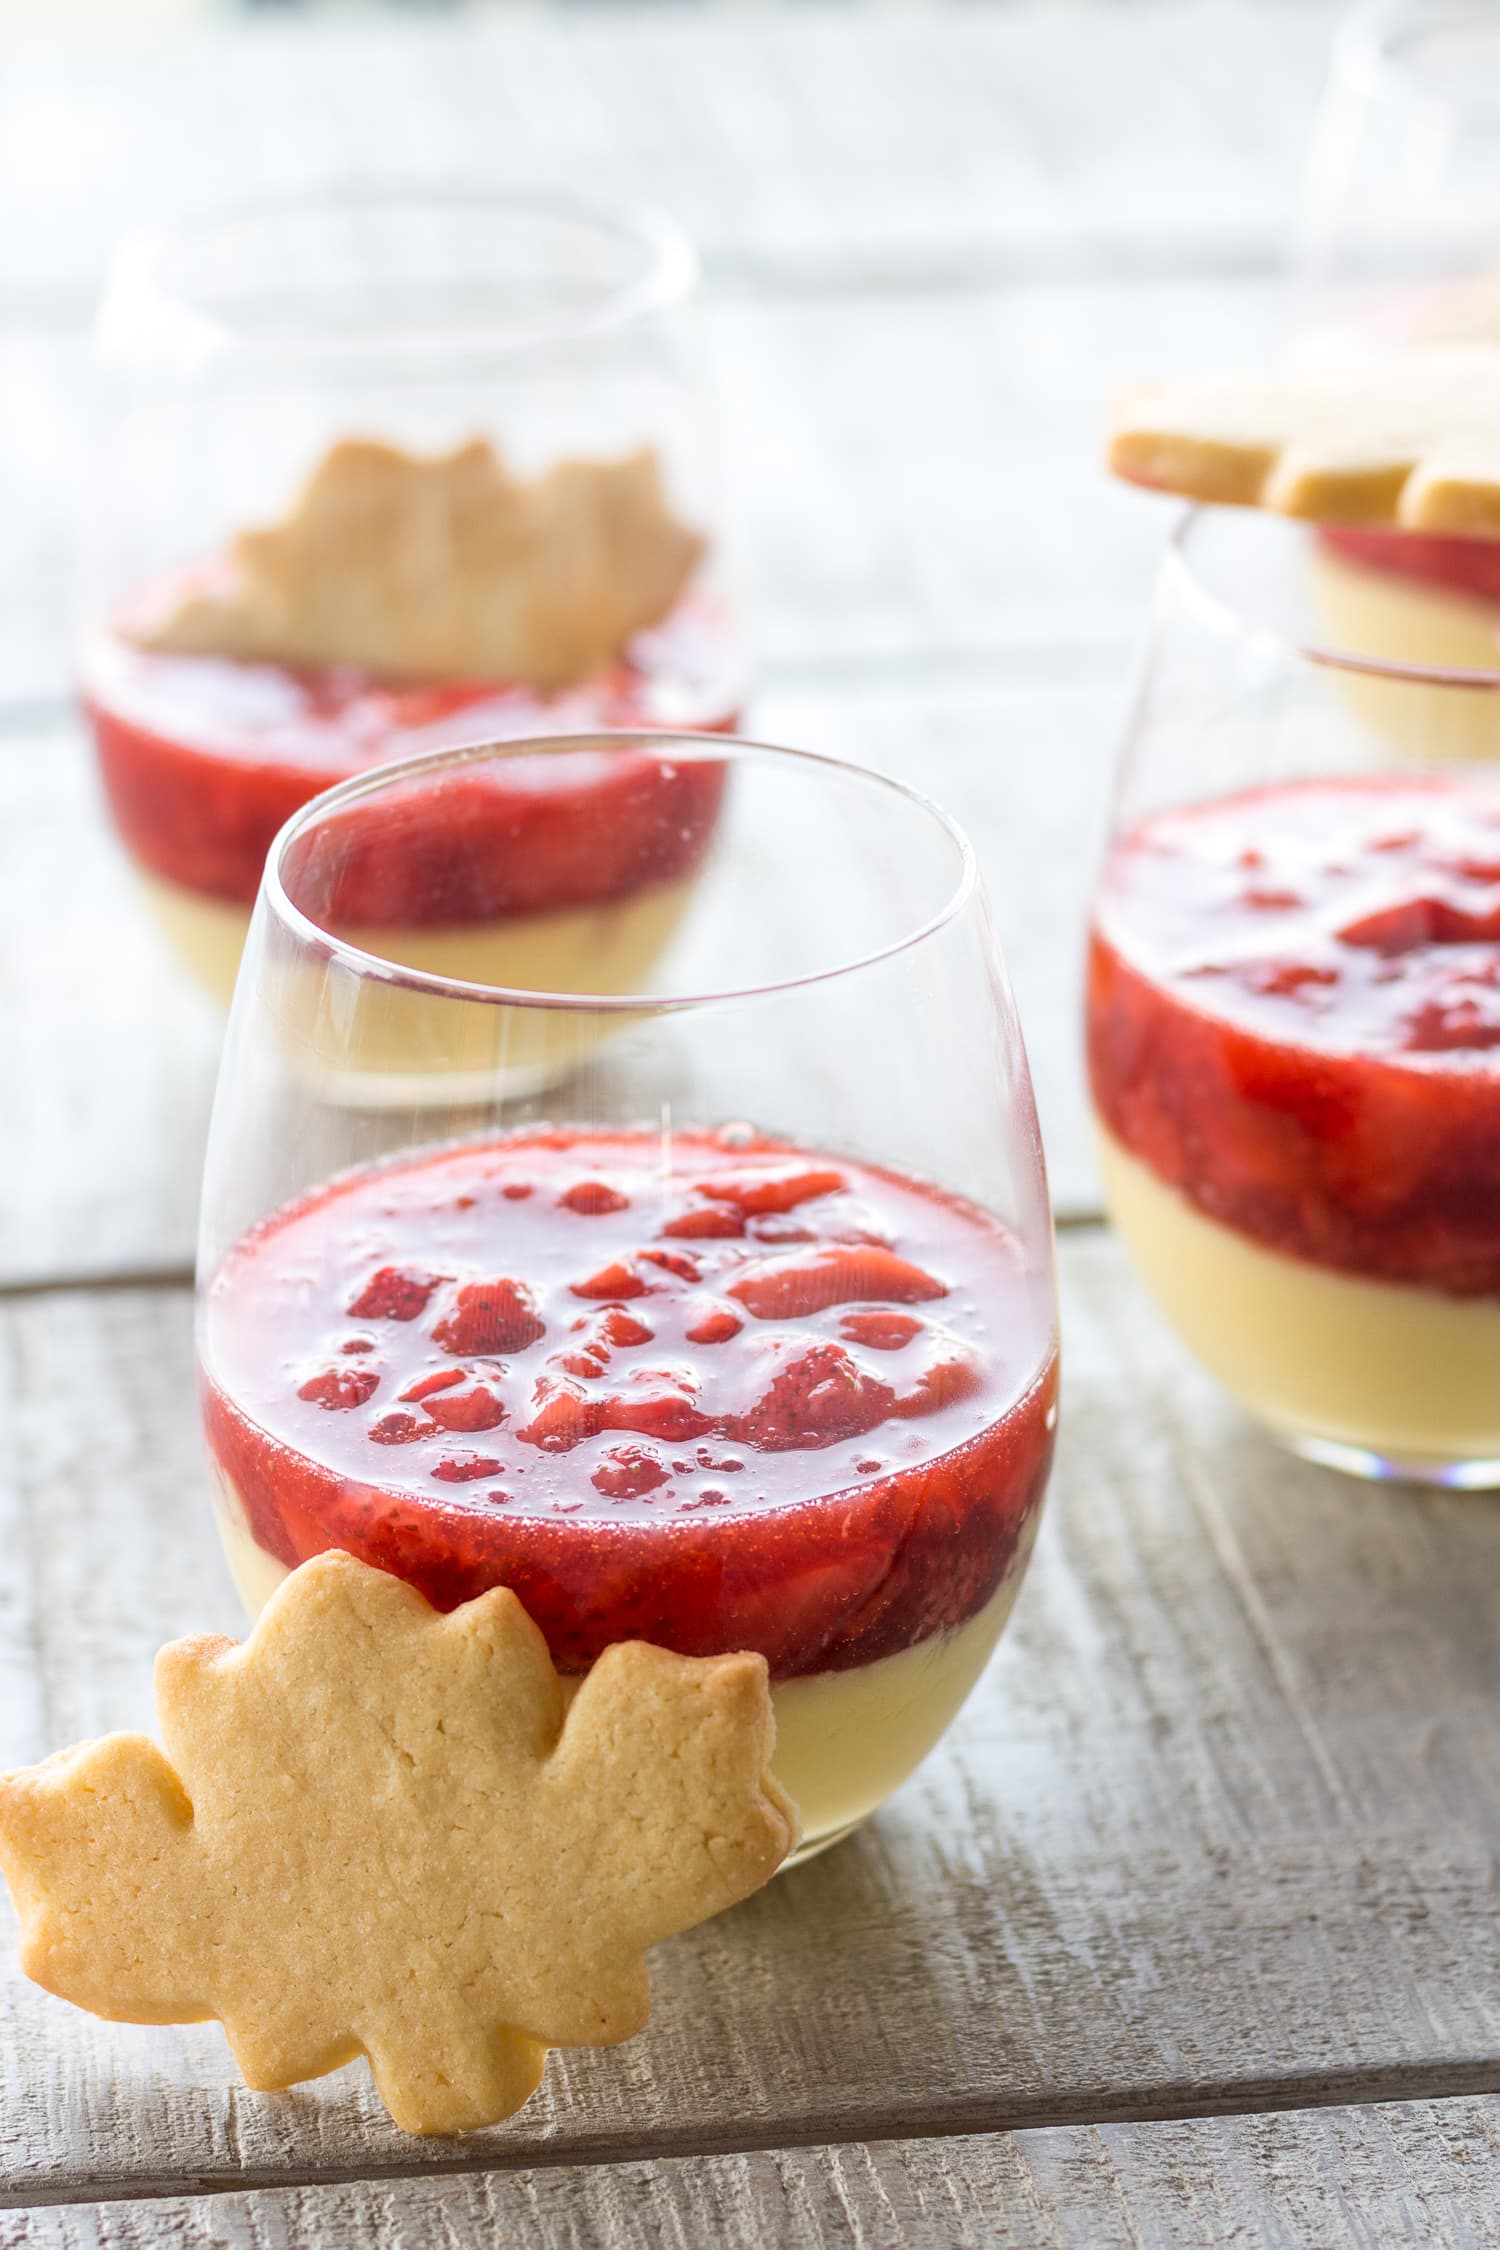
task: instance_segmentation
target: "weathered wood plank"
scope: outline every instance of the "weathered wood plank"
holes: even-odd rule
[[[441,2250],[466,2242],[524,2243],[550,2250],[767,2250],[767,2245],[815,2244],[859,2250],[1211,2250],[1252,2241],[1266,2250],[1483,2250],[1499,2243],[1500,2100],[1482,2097],[1443,2102],[810,2148],[401,2181],[376,2181],[19,2211],[0,2217],[0,2244],[60,2250],[289,2250],[313,2242],[329,2250],[377,2241],[393,2250]]]
[[[181,1270],[191,1263],[196,1224],[197,1182],[217,1055],[218,1021],[167,955],[143,916],[127,865],[104,827],[85,743],[72,727],[0,735],[0,851],[0,1023],[12,1074],[0,1117],[0,1150],[22,1190],[0,1207],[0,1282]],[[1063,686],[1046,669],[1011,680],[980,675],[810,678],[767,689],[753,722],[767,738],[827,749],[894,770],[949,805],[971,829],[985,867],[1028,1029],[1058,1207],[1072,1216],[1097,1204],[1079,1081],[1076,984],[1083,915],[1125,692],[1118,666],[1081,664]]]
[[[108,832],[81,733],[58,724],[0,737],[0,1027],[7,1061],[7,1086],[0,1108],[0,1144],[18,1166],[0,1210],[0,1277],[13,1282],[62,1274],[84,1276],[190,1268],[196,1231],[197,1183],[220,1037],[218,1017],[181,976],[145,918],[127,865]]]
[[[919,282],[989,271],[1162,269],[1184,261],[1279,263],[1336,0],[1260,5],[1149,0],[1127,7],[1031,0],[1001,11],[715,13],[633,9],[625,16],[470,13],[426,23],[223,21],[169,38],[99,18],[86,42],[12,38],[0,98],[0,295],[72,315],[93,287],[118,231],[203,202],[342,176],[556,179],[603,193],[645,196],[681,213],[725,278],[808,288],[869,276]]]
[[[1471,1500],[1361,1490],[1283,1457],[1244,1426],[1160,1334],[1106,1235],[1065,1239],[1067,1398],[1055,1505],[1012,1633],[950,1740],[864,1834],[659,1957],[652,2028],[618,2054],[554,2057],[545,2091],[521,2121],[461,2150],[414,2148],[389,2130],[358,2068],[282,2100],[239,2091],[217,2031],[98,2026],[0,1972],[0,2175],[13,2202],[209,2181],[252,2184],[454,2162],[580,2161],[763,2145],[1488,2089],[1500,2064],[1495,1878],[1500,1812],[1490,1780],[1500,1760],[1500,1513]],[[10,1471],[0,1551],[23,1555],[39,1691],[17,1665],[0,1716],[0,1764],[32,1757],[79,1732],[147,1717],[148,1650],[181,1630],[233,1624],[233,1603],[209,1533],[191,1398],[188,1305],[178,1291],[51,1293],[0,1307]]]

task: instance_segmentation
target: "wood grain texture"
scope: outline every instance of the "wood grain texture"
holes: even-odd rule
[[[635,8],[626,15],[471,12],[426,23],[221,21],[172,36],[99,18],[86,41],[12,37],[0,97],[0,298],[69,317],[86,304],[119,231],[214,201],[346,176],[555,179],[602,194],[647,197],[679,212],[726,281],[810,289],[875,277],[920,285],[992,271],[1163,269],[1174,262],[1279,264],[1336,1],[1144,0],[1128,7],[1027,0],[1004,10],[702,12]]]
[[[25,1985],[9,1960],[0,1981],[0,2173],[9,2202],[172,2187],[183,2177],[240,2185],[488,2163],[556,2162],[1186,2113],[1493,2088],[1500,2062],[1494,1874],[1500,1817],[1490,1779],[1500,1759],[1500,1513],[1471,1500],[1363,1490],[1282,1457],[1215,1396],[1155,1327],[1108,1236],[1083,1233],[1064,1241],[1066,1394],[1056,1498],[1012,1632],[950,1740],[861,1836],[659,1956],[652,2028],[618,2054],[554,2056],[544,2092],[520,2121],[458,2151],[412,2146],[387,2126],[358,2067],[287,2098],[253,2097],[237,2087],[217,2030],[98,2026]],[[31,1758],[82,1733],[148,1718],[148,1652],[182,1630],[234,1625],[232,1601],[208,1526],[191,1397],[188,1304],[177,1291],[47,1293],[0,1308],[10,1472],[0,1530],[14,1645],[0,1717],[0,1765]]]
[[[380,2181],[42,2209],[0,2215],[0,2245],[59,2250],[290,2250],[313,2241],[332,2250],[378,2241],[387,2250],[446,2250],[463,2243],[527,2244],[543,2250],[751,2250],[815,2244],[846,2250],[1218,2250],[1253,2242],[1268,2250],[1489,2250],[1500,2241],[1500,2207],[1493,2190],[1500,2153],[1500,2100],[1474,2098],[1275,2115],[793,2149],[400,2182]]]
[[[79,731],[55,722],[0,736],[0,1042],[7,1059],[7,1086],[0,1108],[0,1147],[16,1166],[0,1206],[0,1279],[13,1283],[43,1278],[191,1269],[199,1175],[217,1059],[220,1021],[167,956],[136,895],[128,866],[106,829],[91,762]]]

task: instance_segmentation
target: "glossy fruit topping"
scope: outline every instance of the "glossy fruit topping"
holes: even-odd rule
[[[1209,1214],[1273,1246],[1352,1272],[1421,1282],[1459,1294],[1500,1295],[1500,782],[1405,777],[1304,783],[1257,791],[1153,816],[1127,835],[1112,855],[1099,901],[1089,967],[1088,1043],[1093,1095],[1106,1124],[1125,1145]]]
[[[1500,605],[1500,542],[1349,527],[1326,527],[1318,535],[1323,544],[1342,559],[1370,570],[1463,594],[1481,602]]]
[[[694,596],[601,679],[559,694],[491,681],[399,682],[348,665],[309,669],[149,650],[118,634],[101,635],[86,656],[83,690],[111,813],[127,846],[155,875],[210,896],[252,904],[269,846],[289,816],[318,791],[380,763],[459,743],[645,727],[724,731],[735,722],[736,661],[726,620],[705,598]],[[492,797],[455,807],[454,835],[466,841],[487,911],[516,913],[610,896],[693,865],[718,799],[705,780],[712,767],[687,768],[674,805],[623,795],[601,766],[596,774],[552,775],[549,784],[502,804]],[[343,903],[350,921],[468,919],[474,907],[453,902],[429,865],[419,861],[402,889],[388,869],[362,875]],[[477,810],[495,832],[492,851],[475,852],[471,823]]]
[[[515,1585],[570,1668],[632,1632],[690,1651],[760,1646],[780,1673],[862,1662],[970,1615],[998,1586],[1046,1478],[1054,1396],[1047,1285],[1006,1230],[972,1206],[908,1179],[846,1161],[813,1160],[743,1134],[678,1136],[665,1169],[657,1142],[553,1133],[452,1148],[340,1179],[256,1229],[226,1260],[206,1296],[203,1379],[210,1443],[259,1543],[287,1564],[335,1543],[405,1575],[447,1604],[499,1581]],[[802,1240],[769,1254],[752,1234],[682,1234],[684,1216],[728,1209],[756,1222],[798,1213]],[[340,1356],[355,1309],[370,1349]]]

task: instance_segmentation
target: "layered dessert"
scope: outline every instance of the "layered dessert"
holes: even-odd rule
[[[226,1547],[251,1612],[300,1561],[335,1546],[405,1578],[445,1609],[499,1583],[514,1588],[545,1635],[558,1668],[577,1678],[611,1642],[638,1637],[689,1655],[759,1649],[770,1667],[778,1731],[776,1767],[814,1848],[861,1820],[926,1754],[969,1692],[1004,1625],[1029,1553],[1052,1454],[1057,1385],[1048,1278],[1009,1230],[977,1207],[914,1178],[734,1130],[674,1137],[550,1131],[451,1145],[343,1175],[265,1220],[230,1250],[204,1291],[199,1355],[205,1424]]]
[[[332,446],[280,523],[239,533],[222,553],[138,592],[85,648],[82,686],[110,810],[159,923],[202,983],[227,1000],[269,844],[286,819],[313,795],[373,765],[461,742],[638,728],[721,731],[733,725],[739,694],[730,624],[703,577],[704,542],[674,516],[655,454],[559,463],[534,481],[514,477],[484,440],[429,458],[354,438]],[[601,942],[648,951],[672,918],[660,896],[647,901],[634,931],[618,909],[607,931],[574,911],[591,900],[542,892],[514,930],[475,932],[471,916],[422,923],[418,936],[391,924],[373,950],[478,981],[570,991],[595,990]],[[557,769],[560,810],[599,827],[587,785]],[[536,945],[545,977],[527,968]]]
[[[1436,775],[1300,781],[1152,814],[1117,839],[1093,920],[1088,987],[1088,1061],[1110,1209],[1146,1279],[1183,1338],[1230,1390],[1303,1449],[1466,1483],[1500,1482],[1500,785]]]

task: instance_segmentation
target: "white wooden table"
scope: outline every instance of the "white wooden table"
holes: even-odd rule
[[[1094,471],[1102,399],[1133,370],[1252,349],[1266,329],[1330,18],[1324,5],[1019,0],[991,11],[569,14],[222,24],[189,43],[8,55],[0,88],[0,1382],[0,1766],[149,1715],[149,1655],[164,1637],[239,1622],[208,1523],[190,1374],[189,1244],[216,1033],[134,915],[67,698],[69,518],[81,488],[80,335],[105,254],[121,224],[214,191],[348,170],[556,172],[675,205],[704,241],[763,677],[759,733],[859,754],[918,778],[966,818],[980,845],[1027,1020],[1061,1220],[1066,1333],[1065,1429],[1049,1519],[1012,1632],[949,1742],[858,1838],[658,1957],[653,2026],[624,2051],[554,2057],[543,2094],[512,2126],[458,2144],[413,2144],[391,2130],[357,2070],[281,2099],[239,2089],[216,2030],[108,2027],[71,2014],[0,1961],[0,2244],[642,2244],[1415,2245],[1500,2244],[1500,1693],[1500,1510],[1485,1502],[1362,1491],[1285,1460],[1232,1412],[1159,1331],[1100,1218],[1078,1091],[1075,982],[1082,904],[1162,519]]]

